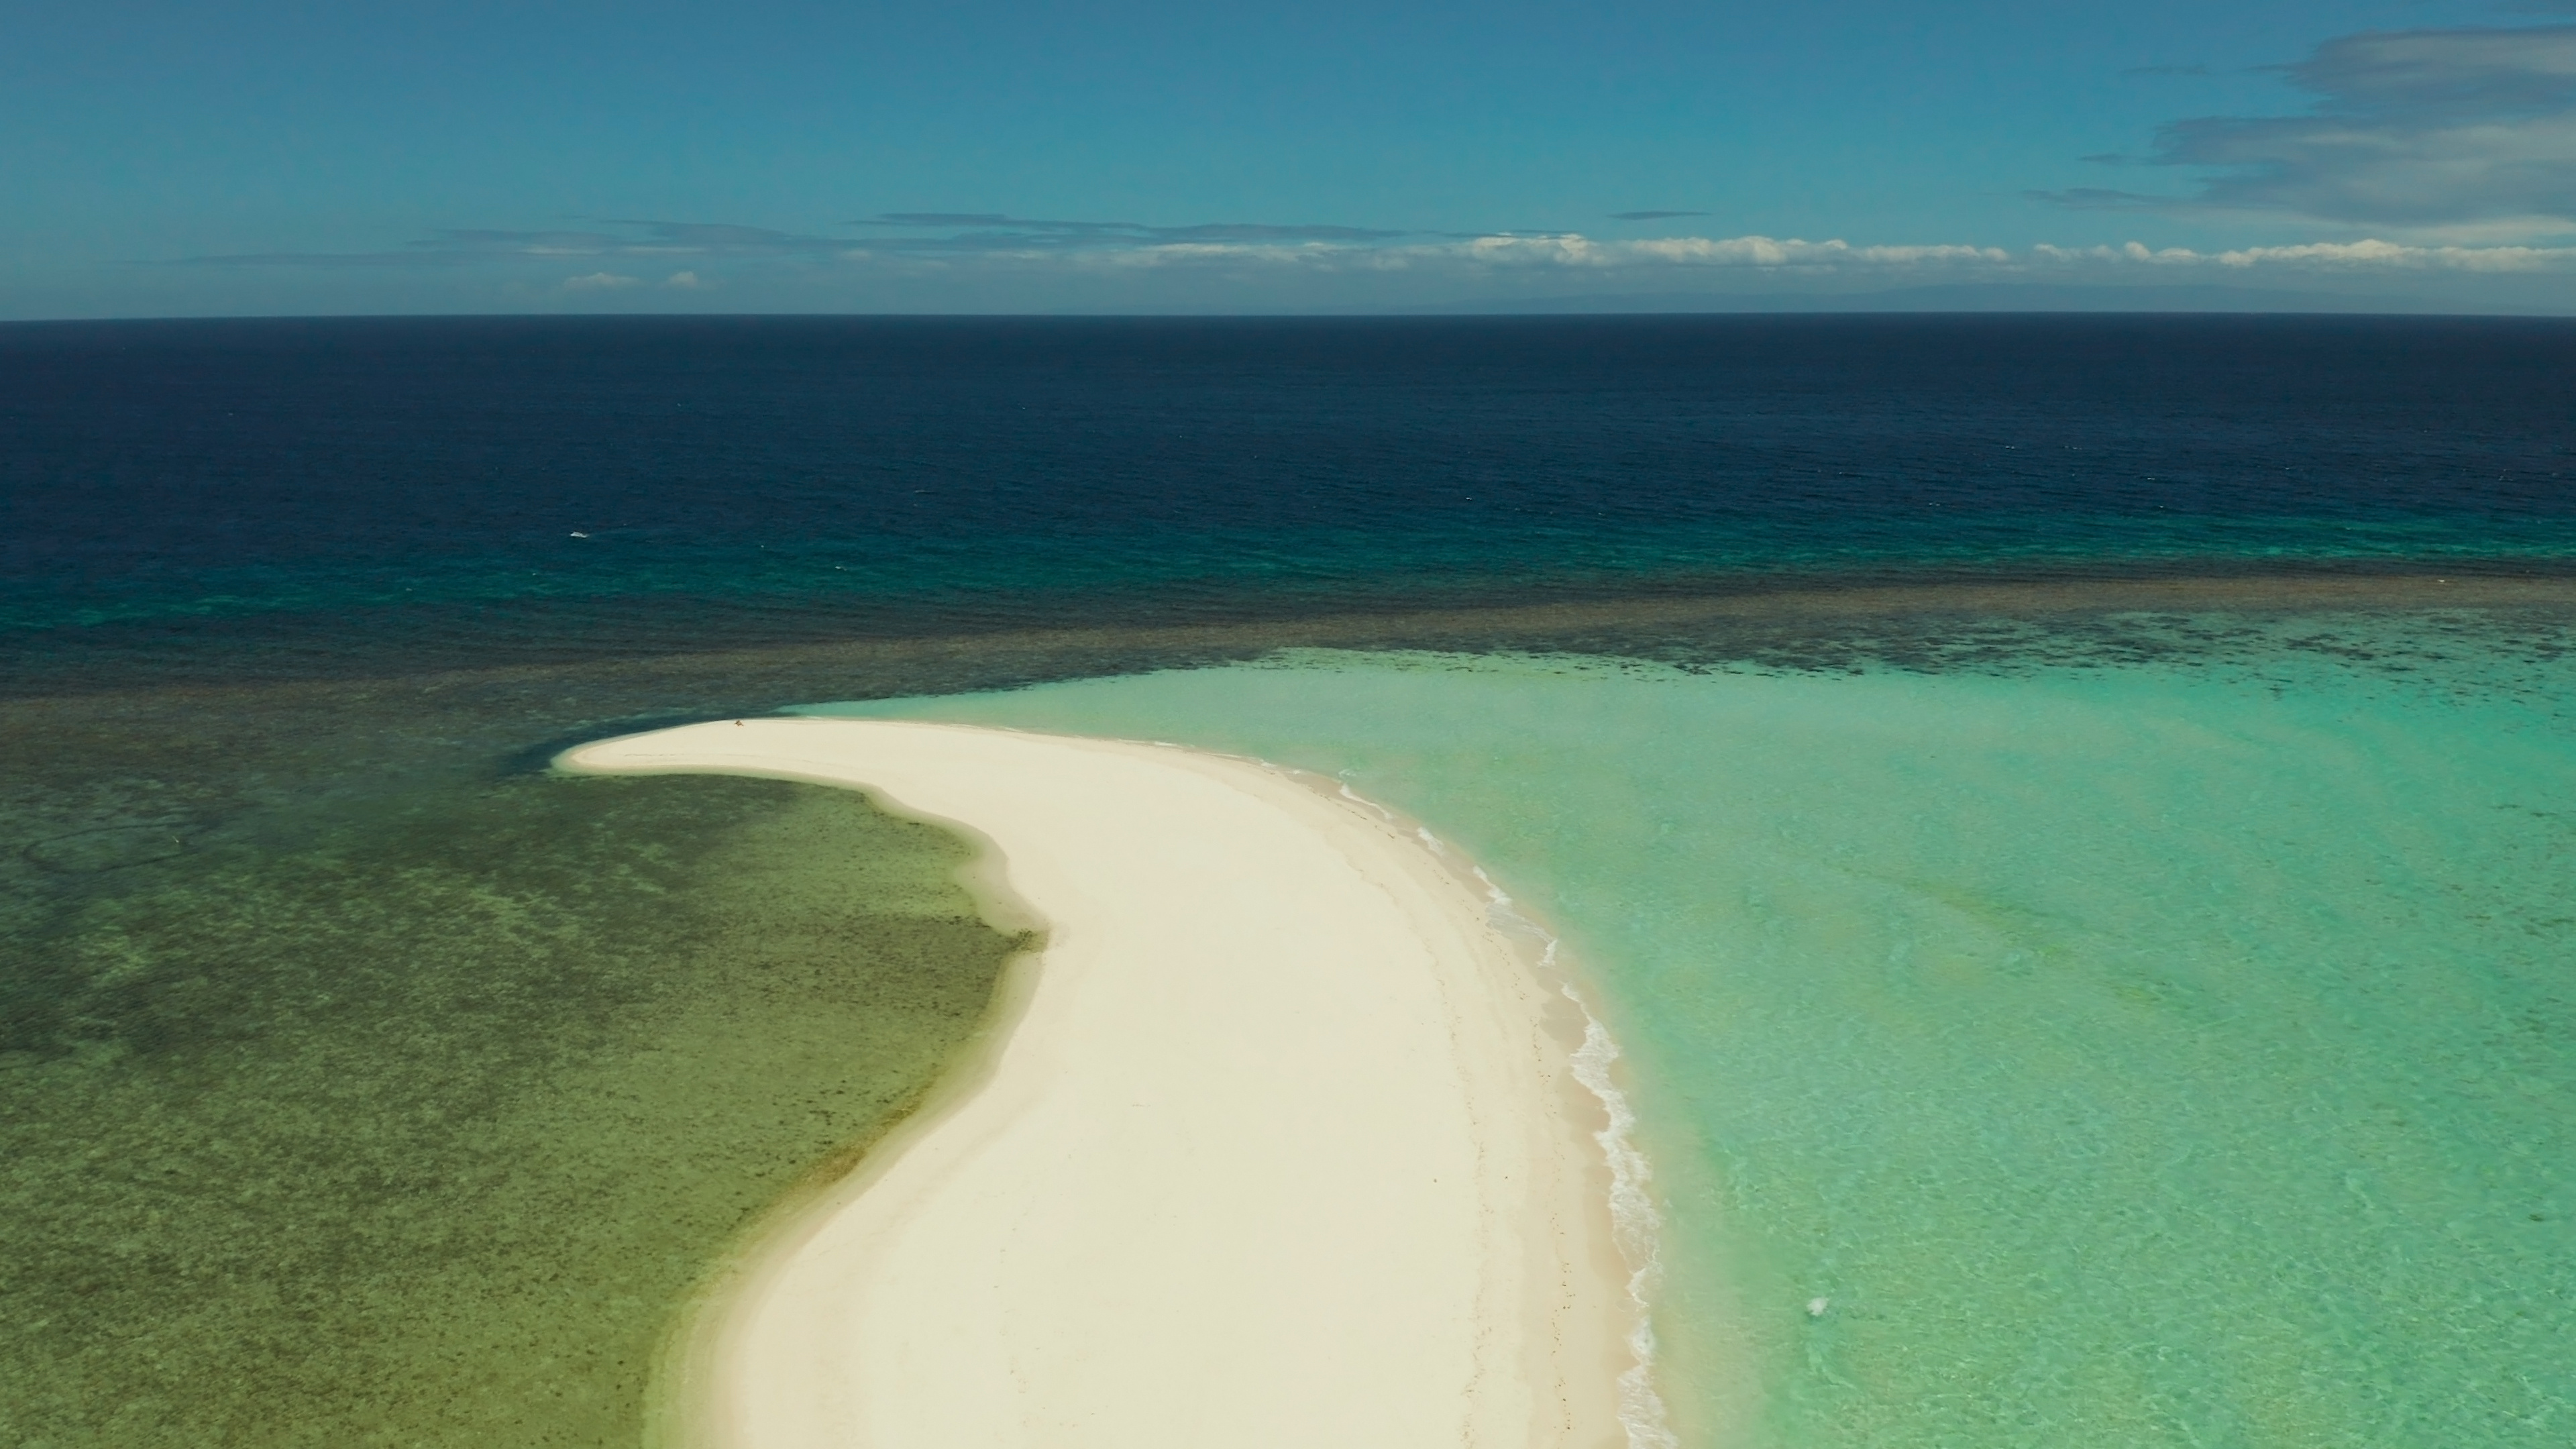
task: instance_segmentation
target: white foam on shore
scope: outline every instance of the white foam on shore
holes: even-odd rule
[[[1615,1240],[1630,1269],[1628,1291],[1634,1316],[1627,1342],[1634,1362],[1619,1378],[1619,1417],[1632,1449],[1675,1449],[1679,1442],[1669,1427],[1667,1409],[1653,1383],[1658,1348],[1652,1322],[1652,1299],[1661,1276],[1660,1238],[1661,1216],[1648,1187],[1652,1176],[1649,1162],[1633,1140],[1636,1118],[1624,1092],[1615,1084],[1609,1068],[1622,1055],[1608,1031],[1568,983],[1559,989],[1585,1014],[1585,1039],[1572,1055],[1575,1078],[1602,1103],[1608,1125],[1596,1135],[1612,1174],[1611,1208]],[[1553,958],[1556,944],[1550,940],[1546,956]]]
[[[1346,781],[1339,784],[1339,793],[1345,798],[1377,813],[1385,820],[1392,822],[1396,819],[1394,812],[1385,807],[1354,792]]]
[[[1606,1117],[1606,1128],[1594,1134],[1611,1175],[1610,1209],[1616,1245],[1629,1271],[1627,1286],[1632,1318],[1626,1341],[1633,1363],[1620,1375],[1618,1416],[1631,1449],[1677,1449],[1678,1439],[1669,1427],[1668,1411],[1653,1382],[1658,1349],[1652,1321],[1653,1298],[1663,1272],[1660,1251],[1661,1214],[1651,1193],[1652,1165],[1634,1139],[1636,1114],[1610,1070],[1622,1054],[1607,1028],[1569,981],[1558,984],[1561,992],[1583,1016],[1584,1039],[1571,1055],[1574,1076],[1598,1100]],[[1503,929],[1542,941],[1541,970],[1556,970],[1559,939],[1513,908],[1513,899],[1478,866],[1469,867],[1489,895],[1488,915]]]

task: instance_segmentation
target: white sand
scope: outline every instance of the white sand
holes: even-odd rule
[[[1015,897],[1048,931],[982,1057],[845,1185],[783,1233],[714,1311],[690,1363],[682,1439],[736,1449],[1247,1448],[1615,1445],[1628,1301],[1608,1217],[1597,1105],[1570,1073],[1583,1019],[1487,917],[1484,897],[1400,822],[1257,763],[1147,745],[890,721],[758,720],[693,726],[584,746],[565,761],[585,771],[746,773],[862,786],[890,808],[983,837]]]

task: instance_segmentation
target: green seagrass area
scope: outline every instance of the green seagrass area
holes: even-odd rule
[[[530,772],[411,790],[361,810],[316,806],[251,830],[198,837],[186,818],[69,832],[20,849],[0,981],[0,1442],[29,1447],[635,1445],[656,1357],[694,1291],[780,1200],[837,1172],[906,1112],[983,1017],[1000,969],[1027,942],[989,927],[953,876],[969,849],[944,831],[884,814],[855,792],[738,777],[576,778]]]

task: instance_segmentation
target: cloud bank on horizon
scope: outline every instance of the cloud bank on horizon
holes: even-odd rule
[[[1128,270],[1183,267],[1273,268],[1314,273],[1417,271],[1454,274],[1509,271],[1610,272],[1713,270],[1779,274],[1928,273],[2065,278],[2154,270],[2525,273],[2576,272],[2576,246],[2408,244],[2376,239],[2248,247],[2214,251],[2129,243],[2072,248],[2040,243],[2020,251],[1961,243],[1868,245],[1752,235],[1597,239],[1577,233],[1505,233],[1412,240],[1405,233],[1349,226],[1218,223],[1153,228],[1115,222],[1016,222],[998,215],[906,214],[872,223],[920,229],[920,234],[821,236],[726,224],[640,221],[604,224],[620,230],[446,231],[392,250],[344,253],[254,253],[186,258],[183,265],[215,267],[443,267],[475,263],[563,264],[603,260],[647,264],[678,260],[777,259],[818,260],[891,272],[956,271],[960,263],[981,263],[993,270]],[[640,280],[596,272],[567,279],[575,290],[629,285]]]
[[[227,72],[211,0],[151,0],[178,32],[159,61],[136,57],[131,36],[57,19],[0,69],[0,124],[32,142],[0,154],[0,183],[31,202],[0,216],[0,317],[232,312],[607,310],[897,311],[1506,309],[1545,298],[1727,307],[1949,286],[2058,306],[2077,291],[2259,289],[2268,300],[2576,313],[2576,21],[2576,0],[2498,12],[2432,0],[2287,1],[2254,20],[2214,0],[2178,0],[2152,40],[2026,0],[1987,0],[1936,20],[1891,0],[1828,0],[1807,20],[1745,6],[1648,5],[1642,20],[1577,27],[1541,6],[1487,6],[1484,49],[1377,12],[1384,61],[1159,7],[1043,9],[1010,0],[963,0],[964,19],[910,16],[904,44],[835,50],[836,11],[798,0],[762,6],[776,36],[730,55],[685,25],[698,0],[677,0],[668,33],[602,0],[567,0],[565,48],[591,20],[591,71],[564,71],[538,35],[527,60],[570,97],[558,114],[489,52],[485,21],[440,19],[397,102],[457,101],[427,118],[377,99],[382,33],[363,18],[317,29],[278,8],[301,44],[357,73],[217,105]],[[156,131],[160,185],[136,128],[108,116],[114,83],[43,94],[73,60],[142,85],[161,64],[198,128]],[[700,119],[657,135],[588,128],[584,116],[665,113],[697,86]],[[1462,77],[1448,95],[1410,71],[1417,96],[1378,82],[1435,48]],[[1008,198],[1024,210],[932,209],[921,202]],[[2122,187],[2086,183],[2106,166],[2140,179]],[[255,23],[235,59],[266,62]],[[1085,72],[1077,33],[1102,35]],[[1584,94],[1582,67],[1616,82]]]

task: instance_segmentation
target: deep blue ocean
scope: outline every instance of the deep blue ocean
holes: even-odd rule
[[[673,1326],[769,1213],[840,1172],[939,1075],[1012,950],[952,884],[961,844],[822,787],[727,779],[571,780],[545,768],[566,744],[663,723],[783,708],[1184,741],[1316,769],[1427,822],[1558,936],[1613,1033],[1654,1177],[1653,1400],[1630,1416],[1630,1449],[2559,1447],[2576,1428],[2576,332],[2565,320],[2085,315],[1451,319],[480,319],[85,323],[0,326],[0,1402],[0,1440],[58,1446],[644,1444]]]
[[[2505,319],[1939,316],[1349,320],[456,319],[45,324],[0,328],[0,664],[64,679],[191,668],[217,648],[285,668],[344,668],[353,652],[411,665],[1037,626],[1163,624],[1427,606],[1688,594],[1805,581],[2444,567],[2560,572],[2576,565],[2576,326]]]

